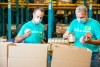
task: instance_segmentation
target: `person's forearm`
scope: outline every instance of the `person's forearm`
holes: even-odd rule
[[[15,39],[15,43],[19,43],[23,41],[26,37],[24,36],[19,36],[21,37],[16,37]]]
[[[93,40],[92,39],[91,44],[100,45],[100,40]]]

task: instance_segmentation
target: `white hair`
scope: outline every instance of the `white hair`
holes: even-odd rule
[[[75,13],[83,12],[87,13],[87,7],[83,5],[81,5],[77,7],[75,11]]]

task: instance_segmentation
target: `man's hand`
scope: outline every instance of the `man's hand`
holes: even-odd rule
[[[85,42],[86,37],[84,36],[82,36],[79,41],[80,41],[80,43],[84,44]]]
[[[26,37],[30,36],[31,32],[31,30],[30,29],[26,29],[24,32],[24,35],[22,35]]]
[[[85,41],[86,43],[90,43],[91,45],[92,39],[91,38],[87,38]]]
[[[82,36],[79,41],[81,41],[79,42],[83,44],[86,43],[91,43],[92,40],[91,37]]]
[[[63,35],[64,40],[66,38],[68,38],[69,34],[69,32],[65,32]]]

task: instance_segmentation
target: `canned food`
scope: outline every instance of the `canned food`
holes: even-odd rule
[[[72,42],[69,43],[70,46],[74,46],[74,43]]]
[[[62,42],[64,45],[65,41],[62,37]]]
[[[51,38],[49,38],[48,41],[48,43],[51,43]]]
[[[50,53],[54,50],[52,48],[52,44],[49,44],[48,46],[48,50]]]
[[[55,39],[55,43],[59,42],[58,41],[56,37]]]
[[[72,34],[69,34],[68,40],[70,41],[68,42],[74,42],[75,41],[75,37],[74,34],[70,33]]]
[[[55,42],[55,38],[52,38],[51,41],[51,43],[54,43]]]
[[[58,38],[58,43],[62,43],[62,39],[60,38]]]
[[[1,38],[0,36],[0,42],[7,42],[7,37],[6,36],[2,36]]]

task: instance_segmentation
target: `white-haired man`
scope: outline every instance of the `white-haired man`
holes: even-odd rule
[[[100,26],[99,22],[91,18],[88,18],[88,14],[87,7],[82,5],[81,5],[77,7],[75,11],[76,15],[76,18],[78,19],[73,20],[69,26],[69,27],[63,35],[63,39],[64,38],[68,37],[68,34],[71,32],[73,32],[75,36],[76,40],[75,39],[74,46],[76,46],[82,48],[87,48],[91,50],[92,52],[91,67],[98,67],[99,59],[98,53],[99,53],[100,38]],[[84,37],[88,31],[91,35],[92,36],[86,39],[84,39]]]

